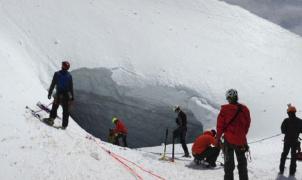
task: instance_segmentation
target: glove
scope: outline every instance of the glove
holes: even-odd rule
[[[51,97],[51,94],[48,94],[48,99],[51,99],[52,95]]]

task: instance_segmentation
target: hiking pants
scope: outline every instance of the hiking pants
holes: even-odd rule
[[[229,144],[229,143],[225,141],[223,149],[224,153],[224,163],[225,161],[224,168],[225,173],[224,178],[224,180],[234,180],[234,177],[233,172],[235,168],[234,156],[234,152],[236,155],[238,164],[237,166],[239,174],[239,179],[242,180],[248,180],[248,179],[247,160],[245,155],[246,149],[244,148],[238,148],[238,146]]]
[[[186,128],[182,128],[181,127],[177,128],[177,129],[173,131],[173,139],[179,138],[177,139],[179,139],[185,154],[185,155],[189,155],[189,153],[186,143],[186,134],[187,130]]]
[[[203,153],[194,155],[194,158],[198,160],[206,160],[206,162],[207,162],[211,165],[215,165],[220,152],[220,148],[216,147],[211,147],[211,146],[207,148]]]
[[[116,136],[115,141],[114,145],[115,144],[116,145],[120,145],[119,140],[121,138],[122,138],[124,147],[128,147],[127,144],[127,135],[122,133],[120,133]]]
[[[291,150],[291,154],[290,171],[290,175],[294,175],[296,171],[296,157],[297,145],[299,145],[295,142],[289,142],[285,141],[284,144],[283,151],[281,155],[280,163],[279,168],[280,172],[282,173],[284,172],[285,164],[287,156],[288,155],[290,150]]]
[[[55,119],[57,116],[57,110],[60,104],[62,106],[63,110],[62,127],[66,128],[68,126],[69,112],[69,96],[64,94],[60,94],[55,96],[51,111],[50,112],[50,118],[51,118]]]

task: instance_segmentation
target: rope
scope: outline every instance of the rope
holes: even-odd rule
[[[142,180],[144,179],[133,169],[117,157],[116,154],[115,154],[112,152],[108,150],[102,146],[96,141],[94,137],[90,136],[87,136],[87,140],[88,139],[92,140],[98,144],[96,145],[99,145],[101,149],[107,153],[113,158],[123,165],[126,169],[127,170],[137,179]]]
[[[159,178],[157,179],[166,180],[164,178],[158,175],[157,175],[150,171],[145,169],[141,166],[123,157],[116,154],[115,153],[116,156],[132,164],[136,166],[143,171],[148,173],[154,176],[155,177]]]
[[[101,145],[99,141],[97,141],[94,137],[90,136],[88,136],[88,139],[91,139],[97,143],[103,150],[123,164],[127,166],[127,169],[131,168],[131,172],[135,173],[135,174],[140,180],[139,176],[140,177],[134,170],[125,163],[122,161],[120,160],[123,160],[137,167],[141,170],[161,180],[165,180],[166,179],[154,173],[149,170],[147,170],[140,165],[137,164],[119,155],[112,152]]]
[[[136,150],[138,151],[142,151],[140,152],[147,153],[157,155],[161,155],[165,153],[160,152],[156,152],[146,151],[138,149]],[[178,153],[174,153],[175,155],[179,155],[184,153],[176,152]],[[165,152],[167,153],[165,154],[173,154],[171,153]]]
[[[102,149],[106,152],[112,157],[122,164],[126,169],[138,179],[141,180],[143,180],[143,178],[133,169],[125,163],[118,158],[115,154],[106,149],[101,146],[100,145],[101,149]]]
[[[252,144],[264,141],[270,139],[275,138],[273,137],[277,137],[281,135],[282,135],[282,133],[278,133],[278,134],[268,137],[258,140],[251,142],[247,143],[250,144]]]

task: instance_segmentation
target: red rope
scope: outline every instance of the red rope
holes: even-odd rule
[[[150,171],[145,169],[141,166],[123,157],[116,154],[115,155],[121,159],[122,159],[136,166],[143,171],[148,173],[154,176],[155,177],[159,178],[157,179],[166,180],[164,178],[158,175],[157,175]]]
[[[122,161],[113,153],[101,146],[100,147],[112,157],[122,164],[128,171],[136,177],[138,178],[136,179],[143,180],[143,178],[133,169],[125,163]]]
[[[101,146],[100,142],[96,141],[97,140],[93,137],[89,136],[89,138],[94,140],[101,148],[115,158],[117,158],[120,162],[120,158],[121,159],[132,164],[137,167],[141,170],[148,173],[153,176],[161,180],[165,180],[166,179],[154,173],[149,170],[147,170],[140,165],[137,164],[132,161],[129,160],[121,156],[110,151],[102,146]],[[121,163],[125,164],[124,162]],[[133,170],[132,167],[131,169]]]
[[[116,154],[113,153],[108,150],[102,146],[96,141],[94,137],[88,136],[87,138],[96,142],[97,144],[98,145],[99,145],[101,149],[108,153],[109,155],[119,162],[133,175],[134,175],[137,179],[142,180],[144,179],[133,169],[117,157]]]

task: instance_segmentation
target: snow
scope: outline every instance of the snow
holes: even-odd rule
[[[198,118],[202,114],[208,114],[204,126],[213,127],[220,104],[225,103],[224,93],[227,88],[238,88],[241,101],[250,107],[252,118],[252,125],[249,138],[260,138],[278,133],[280,124],[285,115],[286,104],[290,102],[298,108],[302,106],[299,79],[302,73],[299,69],[302,64],[301,57],[302,40],[301,38],[238,7],[214,0],[203,1],[199,0],[122,0],[99,1],[67,0],[54,0],[50,1],[34,0],[1,0],[0,5],[0,74],[2,82],[0,89],[0,110],[1,114],[0,125],[0,179],[15,179],[135,179],[119,162],[113,159],[94,142],[85,138],[86,134],[72,119],[66,131],[50,128],[29,115],[25,110],[26,104],[34,108],[37,101],[48,102],[46,90],[53,72],[58,69],[62,59],[71,59],[72,69],[105,67],[114,70],[113,77],[117,83],[128,86],[133,89],[159,85],[175,88],[184,87],[194,90],[200,94],[185,100],[178,103],[192,110]],[[120,148],[101,142],[102,146],[168,179],[222,179],[223,170],[199,170],[188,168],[190,161],[162,162],[157,160],[158,156],[140,151]],[[275,179],[277,175],[279,159],[282,149],[281,136],[261,143],[251,145],[253,160],[249,165],[250,179]],[[140,172],[145,179],[154,179],[147,173]],[[162,152],[162,147],[154,147],[152,151]],[[302,177],[298,164],[297,180]],[[135,75],[123,78],[130,73]],[[177,152],[181,152],[179,145]]]

